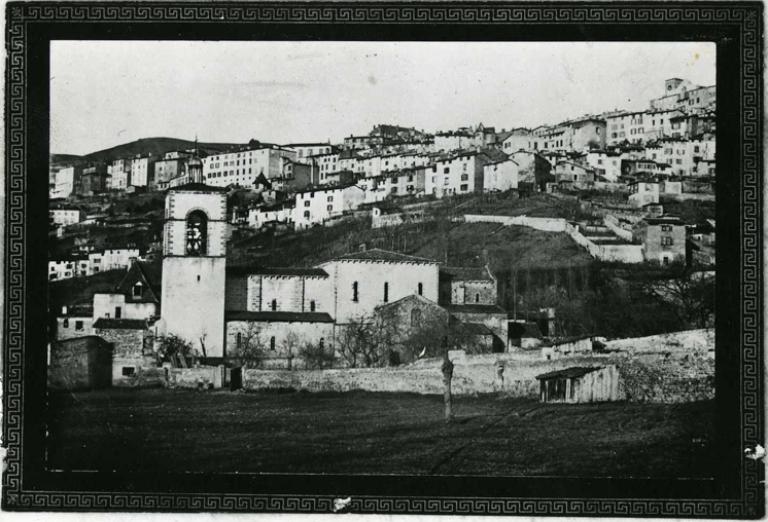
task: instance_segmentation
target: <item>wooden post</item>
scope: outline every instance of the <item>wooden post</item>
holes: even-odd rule
[[[450,423],[453,419],[451,385],[452,377],[454,366],[452,362],[450,361],[447,346],[444,351],[443,363],[441,369],[443,374],[444,394],[444,418],[446,423]]]

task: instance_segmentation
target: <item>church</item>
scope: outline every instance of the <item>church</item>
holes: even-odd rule
[[[149,337],[177,336],[189,343],[206,364],[235,364],[241,349],[256,339],[259,350],[264,353],[261,366],[265,368],[292,367],[289,361],[297,356],[299,348],[309,345],[333,351],[340,332],[351,322],[372,318],[382,310],[397,309],[400,316],[409,317],[430,310],[464,323],[488,343],[488,350],[505,351],[507,343],[507,314],[497,303],[496,280],[487,268],[472,269],[443,267],[434,260],[377,249],[364,250],[339,256],[312,267],[227,267],[227,189],[204,185],[200,160],[193,159],[189,164],[189,183],[168,189],[165,202],[165,222],[163,231],[162,272],[159,298],[152,292],[153,307],[145,307],[147,317],[129,317],[117,310],[107,312],[103,305],[93,308],[92,322],[107,317],[98,334],[109,339],[121,338],[125,330],[141,330]],[[112,296],[98,296],[99,302],[117,303],[138,284],[153,286],[142,269],[132,269]],[[114,376],[130,374],[140,369],[114,368]],[[146,357],[148,349],[145,344],[136,348]]]

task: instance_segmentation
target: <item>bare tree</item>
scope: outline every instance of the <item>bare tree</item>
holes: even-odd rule
[[[387,310],[370,316],[362,316],[352,319],[341,328],[336,342],[339,356],[348,367],[374,367],[386,365],[389,350],[395,341],[396,324],[392,315]]]
[[[233,359],[245,368],[254,368],[260,365],[265,356],[265,344],[259,327],[254,323],[247,323],[246,328],[237,332],[236,335],[237,342]]]
[[[292,362],[295,355],[297,355],[301,347],[299,335],[294,332],[290,331],[285,337],[281,343],[281,346],[288,360],[288,365],[289,369],[292,369]]]

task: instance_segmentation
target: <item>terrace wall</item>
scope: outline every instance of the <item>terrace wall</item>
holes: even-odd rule
[[[470,223],[487,222],[503,224],[509,226],[515,225],[520,226],[524,226],[544,231],[555,232],[565,232],[567,223],[566,220],[561,218],[542,218],[523,216],[507,216],[485,215],[478,215],[468,214],[463,216],[466,223]]]

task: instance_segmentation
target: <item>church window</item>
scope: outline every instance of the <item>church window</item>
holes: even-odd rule
[[[242,333],[240,332],[239,331],[236,335],[236,346],[238,350],[241,348],[242,338]]]
[[[276,339],[273,335],[270,339],[270,350],[273,351],[276,349]]]
[[[355,281],[352,286],[353,293],[352,300],[354,302],[358,302],[359,295],[358,294],[358,283],[359,282]]]
[[[274,298],[271,302],[271,309],[272,311],[276,311],[277,309],[277,300],[275,299]]]
[[[423,285],[420,281],[420,283],[418,283],[418,295],[423,295]]]
[[[415,327],[419,325],[421,321],[421,310],[419,309],[413,309],[411,312],[411,327]]]
[[[205,255],[207,251],[207,217],[204,212],[198,210],[190,213],[187,218],[187,237],[186,251],[187,255]]]
[[[310,310],[311,312],[315,312],[316,308],[316,304],[314,300],[311,300],[310,303]]]
[[[475,293],[475,303],[479,303],[480,299],[480,296],[478,292],[476,295]]]
[[[389,294],[389,287],[388,282],[385,282],[384,285],[384,302],[388,302]]]

